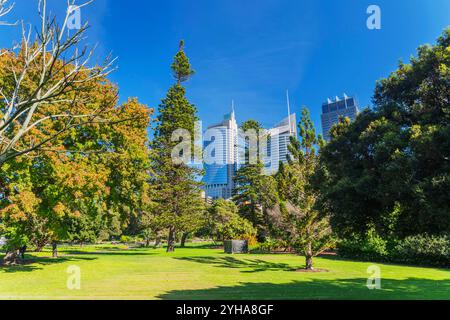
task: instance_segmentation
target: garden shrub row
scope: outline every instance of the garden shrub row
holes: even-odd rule
[[[346,240],[340,242],[338,246],[338,252],[341,257],[361,260],[366,261],[374,261],[400,263],[404,264],[450,268],[450,235],[435,236],[421,235],[413,236],[400,240],[387,241],[375,235],[369,235],[366,239]]]

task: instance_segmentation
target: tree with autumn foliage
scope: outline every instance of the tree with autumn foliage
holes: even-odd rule
[[[94,52],[80,47],[88,28],[88,23],[82,26],[72,34],[68,33],[68,21],[72,12],[70,8],[76,7],[80,8],[89,5],[92,1],[77,4],[75,0],[68,2],[68,9],[60,24],[60,19],[49,14],[47,0],[40,0],[35,2],[40,20],[39,26],[25,30],[26,23],[17,24],[22,26],[22,37],[13,48],[0,51],[0,67],[2,71],[0,83],[0,167],[7,162],[16,158],[44,148],[49,148],[50,144],[66,131],[79,128],[92,123],[108,122],[102,107],[88,109],[79,107],[90,104],[89,96],[83,95],[83,91],[89,90],[92,82],[100,81],[114,70],[113,65],[114,59],[106,58],[103,64],[91,66],[90,62]],[[57,130],[50,134],[42,129],[49,123],[56,121],[60,124]],[[12,8],[3,0],[0,4],[0,16],[8,13]],[[37,133],[29,140],[31,130]],[[58,113],[51,108],[58,104]]]
[[[19,247],[31,244],[39,249],[49,242],[53,243],[53,256],[57,257],[57,243],[62,240],[81,243],[108,238],[113,235],[120,235],[133,218],[150,203],[148,188],[149,164],[147,128],[150,122],[151,110],[134,99],[117,107],[117,88],[105,79],[100,81],[93,81],[89,89],[82,92],[89,97],[90,103],[83,104],[79,102],[79,108],[92,109],[103,108],[105,117],[111,120],[107,123],[93,123],[89,125],[67,130],[49,143],[48,147],[19,158],[15,163],[6,163],[0,175],[3,196],[0,208],[0,217],[4,232],[8,239],[8,254],[4,261],[8,263],[17,263]],[[28,134],[29,140],[42,133],[50,135],[57,131],[62,124],[56,119],[42,125],[38,131],[31,130]],[[47,107],[57,112],[65,106],[58,104],[54,104]]]

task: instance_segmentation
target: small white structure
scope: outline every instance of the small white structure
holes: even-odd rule
[[[4,246],[5,244],[6,246],[7,240],[7,239],[3,237],[0,237],[0,247]]]

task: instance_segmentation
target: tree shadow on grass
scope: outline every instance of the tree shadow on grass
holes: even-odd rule
[[[414,264],[402,262],[391,262],[380,259],[378,260],[360,259],[356,259],[348,258],[337,255],[320,255],[319,257],[324,260],[338,261],[347,262],[356,262],[354,261],[365,263],[377,263],[385,265],[394,266],[408,267],[415,268],[426,268],[438,270],[443,271],[450,271],[450,266],[446,268],[447,267],[439,266],[435,266],[427,264]]]
[[[173,258],[178,260],[194,262],[204,264],[209,264],[214,265],[218,267],[224,268],[241,269],[246,269],[241,271],[243,273],[252,273],[268,271],[294,271],[296,270],[289,265],[284,263],[278,263],[270,262],[258,259],[237,259],[228,255],[227,257],[181,257]]]
[[[223,249],[223,244],[219,243],[208,243],[200,244],[188,243],[190,244],[186,244],[184,248],[179,246],[179,247],[176,248],[182,250],[185,249]]]
[[[450,280],[435,280],[415,278],[411,278],[403,280],[382,279],[382,290],[369,290],[367,287],[367,279],[363,278],[355,278],[353,279],[317,279],[301,281],[295,281],[281,284],[267,283],[241,283],[235,286],[222,286],[208,289],[192,290],[176,290],[165,293],[158,296],[159,299],[168,300],[346,300],[440,300],[450,300]]]
[[[27,255],[26,254],[25,259],[21,265],[11,266],[5,266],[0,261],[0,273],[7,273],[30,272],[43,269],[46,266],[64,263],[68,262],[85,261],[91,261],[96,260],[96,258],[86,257],[73,257],[63,256],[55,259],[48,257],[38,257]],[[0,256],[0,260],[2,260],[4,256]]]
[[[71,250],[67,250],[61,251],[63,255],[66,254],[70,255],[89,256],[100,256],[104,255],[111,256],[145,256],[152,255],[156,254],[156,253],[133,250],[129,249],[131,250],[123,250],[119,251],[113,250],[89,251]]]

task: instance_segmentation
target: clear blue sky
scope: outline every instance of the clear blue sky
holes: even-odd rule
[[[91,25],[88,42],[99,42],[99,55],[110,52],[119,57],[119,69],[110,78],[120,86],[121,101],[130,96],[136,96],[151,107],[156,107],[172,82],[169,66],[180,39],[186,40],[186,49],[197,74],[188,84],[189,99],[198,106],[200,116],[206,125],[221,120],[223,114],[230,110],[231,99],[235,100],[238,119],[241,122],[252,117],[268,127],[287,115],[285,92],[289,88],[295,112],[303,105],[309,106],[316,125],[320,129],[320,105],[326,98],[344,94],[356,95],[362,106],[370,104],[376,80],[387,75],[395,69],[399,58],[407,62],[420,44],[433,43],[446,26],[450,26],[450,0],[256,0],[248,1],[236,0],[97,0],[87,9],[83,10],[83,20],[88,19]],[[382,12],[382,30],[371,31],[366,28],[366,9],[371,4],[380,5]],[[35,0],[16,0],[17,7],[11,19],[23,15],[27,21],[35,21]],[[14,32],[1,26],[0,46],[10,46]],[[65,1],[50,0],[55,12],[61,11]]]

